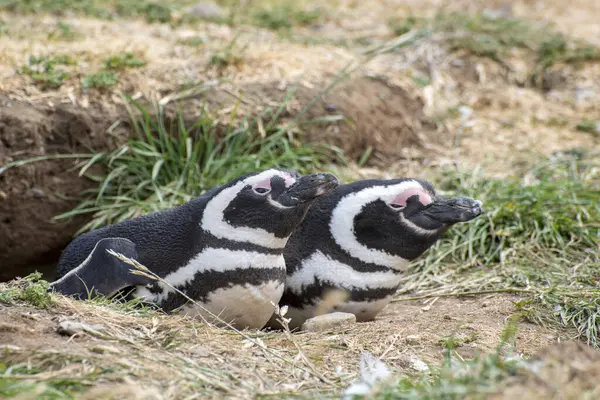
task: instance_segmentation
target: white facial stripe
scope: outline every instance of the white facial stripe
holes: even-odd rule
[[[235,227],[229,224],[224,218],[224,211],[244,187],[261,183],[266,179],[275,176],[279,176],[286,181],[286,186],[290,186],[295,182],[294,178],[285,172],[271,169],[250,177],[241,181],[234,185],[221,191],[208,202],[204,211],[201,223],[202,228],[213,235],[218,238],[250,243],[269,248],[284,248],[287,242],[288,238],[278,238],[272,233],[260,228],[240,227]]]
[[[174,287],[180,287],[192,281],[197,272],[201,272],[214,271],[219,272],[232,271],[237,269],[256,268],[280,268],[285,271],[285,263],[283,255],[265,254],[257,252],[240,250],[232,250],[216,248],[207,248],[190,260],[188,264],[167,275],[164,280]],[[144,287],[139,287],[136,291],[136,296],[159,302],[163,301],[173,289],[167,285],[159,282],[158,285],[163,289],[162,293],[156,295],[151,293]]]
[[[383,272],[360,272],[353,269],[349,266],[345,264],[330,258],[319,251],[315,251],[309,258],[303,260],[299,269],[286,279],[286,287],[290,290],[298,294],[302,292],[305,287],[315,283],[315,277],[321,281],[325,281],[336,286],[350,290],[355,289],[364,289],[391,288],[398,287],[402,275],[390,270]],[[397,264],[395,269],[403,269],[408,265],[408,261],[403,261],[402,266]]]
[[[400,219],[402,220],[404,224],[416,233],[423,236],[433,235],[438,233],[438,229],[429,230],[418,226],[411,221],[407,219],[402,215],[400,215]]]
[[[347,195],[341,199],[333,211],[330,226],[330,231],[334,239],[338,245],[352,256],[364,262],[385,266],[395,269],[404,269],[408,261],[398,256],[390,254],[381,250],[369,248],[358,241],[354,231],[354,219],[361,211],[365,205],[379,199],[389,204],[399,193],[409,189],[417,189],[424,190],[418,182],[410,180],[402,182],[394,185],[370,187],[354,193]]]

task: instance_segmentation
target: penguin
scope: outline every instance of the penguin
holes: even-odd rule
[[[311,207],[303,221],[290,238],[284,252],[287,274],[285,289],[279,305],[288,307],[284,318],[289,318],[289,328],[298,328],[307,319],[320,314],[339,311],[355,314],[357,321],[372,321],[391,300],[409,263],[421,255],[437,241],[454,224],[474,219],[482,213],[482,205],[480,201],[465,197],[446,198],[437,196],[431,183],[422,179],[404,178],[388,180],[364,180],[341,185],[316,201]],[[273,328],[282,328],[275,314],[267,324]]]
[[[58,279],[51,283],[51,289],[66,295],[85,298],[96,295],[112,296],[130,287],[131,296],[155,304],[167,312],[178,311],[210,319],[210,313],[218,315],[220,319],[238,328],[261,329],[268,320],[283,292],[286,271],[283,251],[289,237],[305,216],[312,203],[319,197],[338,186],[338,180],[333,174],[322,173],[301,176],[295,171],[280,169],[270,169],[257,173],[246,174],[220,187],[215,188],[181,206],[127,220],[86,233],[73,240],[62,253],[57,266]],[[167,283],[131,273],[133,267],[111,254],[110,250],[136,260]],[[174,287],[196,302],[190,304]]]

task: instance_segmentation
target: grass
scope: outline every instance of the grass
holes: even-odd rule
[[[523,19],[513,18],[491,18],[481,14],[472,14],[451,13],[449,14],[440,14],[430,19],[410,17],[399,20],[392,20],[388,24],[393,32],[398,36],[414,33],[414,37],[409,41],[408,45],[420,40],[430,40],[437,41],[452,52],[465,52],[480,57],[488,58],[511,70],[510,62],[515,49],[526,53],[528,58],[534,59],[528,75],[528,83],[537,87],[544,87],[548,70],[558,64],[577,64],[585,62],[600,61],[600,49],[588,43],[571,38],[548,27],[539,25]],[[398,46],[392,45],[389,50],[396,50]],[[402,47],[408,44],[403,42]]]
[[[123,70],[129,68],[135,68],[145,66],[146,62],[142,59],[139,58],[132,53],[128,52],[123,52],[125,53],[118,54],[105,59],[103,63],[105,70]]]
[[[254,13],[253,20],[254,24],[267,29],[276,30],[285,30],[290,29],[295,25],[304,26],[314,24],[321,18],[322,10],[318,9],[305,9],[297,2],[287,0],[282,2],[277,2],[270,7],[260,9]]]
[[[10,288],[0,288],[0,303],[9,304],[21,301],[26,303],[36,308],[42,308],[42,309],[51,307],[54,303],[47,291],[49,287],[49,283],[41,279],[41,274],[35,273],[23,278],[16,280]]]
[[[235,37],[223,48],[214,52],[209,60],[209,64],[219,69],[223,69],[232,66],[240,66],[244,59],[244,53],[247,47],[247,45],[243,47],[236,45],[237,37]]]
[[[27,64],[21,68],[20,72],[29,76],[33,79],[33,81],[43,89],[54,89],[58,88],[64,84],[65,80],[69,78],[70,74],[67,69],[67,67],[75,64],[75,61],[70,57],[66,55],[49,55],[47,56],[29,56]]]
[[[100,72],[93,73],[86,76],[82,80],[82,88],[87,89],[91,88],[104,89],[112,87],[118,84],[120,78],[118,73],[111,71],[98,71]]]
[[[257,116],[245,119],[239,126],[220,127],[206,111],[195,123],[186,122],[181,115],[168,121],[161,107],[154,114],[135,104],[130,109],[131,122],[135,135],[125,144],[111,152],[97,154],[83,164],[80,173],[99,182],[98,187],[88,192],[87,196],[77,208],[56,218],[65,219],[81,214],[93,213],[93,218],[81,231],[88,230],[147,213],[179,205],[215,186],[226,182],[242,174],[274,167],[292,168],[302,173],[322,169],[325,163],[334,160],[340,160],[340,155],[336,150],[323,145],[302,145],[295,142],[292,135],[293,124],[287,124],[281,119],[289,97],[276,108],[268,108]],[[87,170],[94,164],[102,165],[107,174],[102,177],[88,175]]]
[[[582,132],[589,133],[595,136],[596,136],[600,135],[600,122],[595,121],[587,119],[584,119],[576,125],[576,130]]]
[[[63,14],[66,10],[88,16],[106,19],[110,19],[120,17],[141,17],[150,22],[172,22],[174,11],[186,5],[193,4],[193,1],[175,0],[177,1],[164,2],[149,0],[0,0],[0,10],[5,10],[22,13],[48,13]]]
[[[48,36],[49,39],[54,40],[70,41],[74,40],[80,36],[80,35],[74,28],[71,24],[62,21],[58,21],[54,30],[51,31]]]
[[[122,71],[131,68],[138,68],[147,65],[145,61],[139,58],[132,53],[128,52],[124,52],[104,59],[103,64],[103,69],[97,72],[89,74],[82,79],[82,88],[85,90],[92,88],[101,89],[105,89],[113,87],[119,83],[120,79],[118,71]]]
[[[481,399],[486,398],[491,394],[499,392],[507,378],[514,376],[526,366],[525,361],[515,355],[515,350],[512,344],[516,338],[517,326],[514,321],[509,321],[505,327],[500,339],[500,343],[494,352],[484,355],[478,354],[471,360],[464,360],[455,350],[457,343],[450,341],[446,343],[444,361],[438,366],[433,366],[431,375],[425,375],[418,379],[410,378],[402,376],[392,382],[375,389],[369,398],[390,400],[395,399],[401,400],[434,399],[446,400],[459,399]]]
[[[415,264],[414,273],[404,286],[404,296],[413,291],[429,297],[470,293],[474,295],[498,292],[518,292],[525,298],[517,304],[521,316],[537,323],[576,327],[579,336],[595,347],[600,347],[598,316],[600,269],[598,246],[600,239],[600,206],[597,195],[600,191],[597,156],[586,157],[564,155],[550,160],[534,169],[522,179],[499,180],[486,178],[471,172],[465,173],[450,171],[438,177],[438,187],[447,192],[475,197],[483,201],[485,214],[467,224],[456,226]]]

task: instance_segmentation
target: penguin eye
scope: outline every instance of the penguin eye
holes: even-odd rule
[[[405,206],[400,204],[395,203],[391,203],[390,205],[389,203],[389,207],[393,209],[394,210],[399,211],[405,208]]]
[[[263,195],[269,193],[271,190],[267,188],[263,187],[257,187],[253,189],[255,193]]]

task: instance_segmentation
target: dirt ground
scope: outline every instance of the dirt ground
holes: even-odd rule
[[[466,359],[495,350],[506,321],[514,312],[514,302],[518,297],[497,295],[486,298],[469,299],[441,298],[436,301],[412,301],[391,304],[375,321],[338,328],[326,333],[297,333],[290,339],[276,332],[251,333],[252,337],[261,339],[268,348],[276,349],[302,367],[298,354],[305,354],[314,364],[313,374],[292,370],[288,373],[281,372],[281,361],[269,353],[262,352],[233,332],[191,323],[178,317],[158,317],[148,318],[124,316],[105,308],[97,308],[60,297],[57,306],[45,312],[24,307],[7,307],[0,311],[0,343],[8,352],[5,359],[11,363],[20,363],[29,358],[35,359],[33,365],[44,364],[44,355],[52,354],[58,365],[52,365],[52,378],[84,376],[115,362],[115,357],[119,358],[120,367],[132,373],[131,385],[140,385],[151,392],[172,389],[171,396],[177,398],[185,393],[186,389],[173,386],[178,379],[183,379],[188,369],[180,370],[183,357],[189,357],[195,363],[219,372],[220,378],[208,379],[207,383],[222,391],[220,395],[244,398],[251,394],[282,390],[315,392],[328,386],[319,381],[318,374],[342,387],[358,378],[358,361],[363,351],[368,351],[399,373],[411,376],[422,374],[427,364],[437,365],[443,357],[444,341],[451,338],[458,344],[457,352]],[[530,357],[549,345],[568,340],[572,333],[567,330],[557,331],[522,322],[515,340],[517,354]],[[97,329],[101,333],[78,333],[73,336],[60,334],[56,331],[60,321],[65,319],[83,322]],[[127,386],[120,377],[123,371],[108,373],[95,390],[109,389],[117,380]],[[279,388],[266,386],[254,378],[261,374],[276,374]],[[153,367],[148,361],[161,359],[162,365]],[[229,355],[235,354],[236,363],[229,362]],[[242,382],[241,391],[234,380]],[[171,342],[168,353],[163,350]]]

